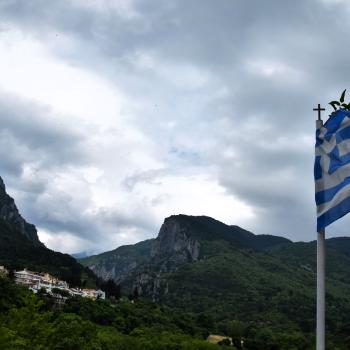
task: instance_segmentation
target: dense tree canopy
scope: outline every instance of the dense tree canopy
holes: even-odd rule
[[[244,323],[234,319],[217,321],[215,315],[205,312],[197,315],[170,310],[145,300],[141,299],[136,303],[132,303],[126,298],[122,298],[119,302],[106,300],[94,300],[78,297],[68,299],[65,305],[60,307],[42,294],[35,295],[25,288],[14,284],[9,278],[0,277],[0,349],[16,349],[105,350],[194,350],[227,349],[272,350],[313,349],[314,337],[312,333],[306,334],[297,330],[279,331],[270,327],[268,320],[260,324]],[[328,349],[350,349],[349,328],[344,327],[335,337],[328,339]],[[226,335],[232,338],[234,346],[229,346],[227,341],[222,341],[220,345],[214,345],[204,341],[210,333]]]

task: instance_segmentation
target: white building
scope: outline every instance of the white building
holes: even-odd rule
[[[16,271],[14,272],[15,278],[16,283],[28,286],[29,287],[31,287],[38,284],[41,278],[42,277],[38,274],[34,272],[25,269],[21,271]]]
[[[30,271],[26,269],[20,271],[15,271],[15,279],[16,283],[24,285],[28,287],[36,294],[41,288],[44,288],[47,292],[51,294],[53,288],[56,288],[68,290],[69,288],[68,284],[64,281],[61,281],[47,273],[44,274]]]
[[[103,290],[86,289],[82,289],[83,295],[83,297],[87,297],[93,299],[105,299],[105,292],[101,291]]]
[[[4,266],[0,266],[0,274],[6,274],[6,276],[9,272]]]
[[[53,294],[52,289],[59,289],[67,292],[72,296],[78,296],[85,297],[93,299],[105,299],[105,294],[102,290],[86,289],[70,288],[67,282],[58,279],[54,277],[47,273],[39,273],[33,272],[26,269],[20,271],[15,271],[15,279],[16,283],[24,285],[31,289],[35,293],[44,288],[48,294]]]

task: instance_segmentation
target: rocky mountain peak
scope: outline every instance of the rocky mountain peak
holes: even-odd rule
[[[5,190],[5,185],[2,178],[0,176],[0,191],[5,191],[6,189]]]
[[[198,260],[200,252],[200,244],[198,240],[191,236],[191,227],[189,223],[186,219],[187,217],[183,215],[174,215],[165,219],[163,224],[160,229],[159,233],[153,244],[151,255],[154,259],[156,257],[171,256],[175,257],[178,263]]]
[[[34,225],[28,223],[20,214],[15,203],[14,199],[7,194],[6,189],[4,182],[0,176],[0,218],[8,224],[14,229],[18,231],[25,236],[36,245],[42,245],[38,238],[37,231]]]

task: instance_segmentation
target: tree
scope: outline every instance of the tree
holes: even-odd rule
[[[49,339],[49,349],[56,350],[97,350],[101,349],[97,336],[97,328],[92,322],[83,320],[82,318],[74,314],[66,314],[62,313],[54,323],[53,327],[53,331]]]
[[[63,298],[67,298],[70,297],[70,293],[66,290],[65,290],[58,288],[53,288],[52,291],[53,294],[59,295],[63,297]]]
[[[218,342],[218,345],[223,346],[231,346],[231,342],[229,338],[226,338]]]
[[[133,300],[135,300],[135,301],[139,299],[139,293],[137,285],[134,289],[133,294]]]
[[[110,279],[107,281],[102,283],[101,285],[101,289],[106,293],[106,297],[109,298],[113,298],[117,300],[119,300],[121,296],[121,291],[120,286],[115,283],[112,279]]]

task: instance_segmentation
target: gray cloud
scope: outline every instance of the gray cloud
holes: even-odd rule
[[[10,94],[0,93],[1,136],[1,140],[6,143],[7,147],[1,148],[5,150],[2,159],[11,162],[15,159],[18,167],[23,168],[26,162],[39,162],[46,167],[54,166],[86,161],[85,153],[81,146],[85,137],[76,130],[58,122],[55,115],[50,109],[45,106],[41,106],[30,101],[26,101]]]
[[[92,164],[86,144],[89,133],[84,135],[71,126],[63,125],[54,120],[55,114],[46,107],[16,98],[8,94],[1,94],[0,99],[0,113],[1,117],[0,140],[0,171],[10,191],[14,193],[20,208],[25,216],[41,228],[54,232],[68,232],[91,243],[110,248],[108,244],[108,234],[118,234],[126,228],[138,227],[145,232],[146,227],[151,232],[155,229],[147,218],[147,213],[144,209],[144,216],[131,212],[127,214],[106,208],[93,213],[83,213],[89,202],[89,193],[74,193],[68,194],[55,188],[51,185],[56,179],[58,168],[60,173],[69,172],[72,166],[77,167]],[[27,168],[30,168],[30,177],[25,174]],[[90,245],[90,249],[101,249]]]
[[[71,1],[52,2],[49,7],[44,0],[26,2],[13,0],[0,3],[0,12],[4,20],[2,30],[14,27],[29,33],[49,47],[52,53],[68,65],[82,67],[104,78],[130,98],[124,111],[147,139],[154,141],[154,156],[163,165],[154,169],[129,169],[120,182],[132,197],[138,183],[157,184],[166,176],[209,175],[225,188],[227,195],[238,198],[252,208],[255,214],[248,228],[259,233],[284,234],[293,239],[311,239],[314,228],[314,212],[312,175],[314,119],[312,108],[316,103],[333,99],[347,86],[350,51],[345,46],[350,32],[347,17],[348,4],[344,3],[344,11],[325,1],[224,1],[218,2],[193,0],[181,2],[135,0],[130,2],[130,12],[111,5],[118,2],[106,2],[103,11]],[[127,215],[122,211],[108,209],[86,214],[89,200],[77,201],[55,192],[55,197],[44,197],[56,167],[64,167],[67,171],[94,164],[97,156],[87,147],[89,127],[75,128],[55,122],[54,113],[45,107],[13,99],[2,94],[0,101],[1,128],[0,133],[0,170],[15,189],[27,185],[22,175],[26,163],[35,163],[37,172],[43,172],[37,181],[32,180],[32,189],[23,200],[23,207],[38,224],[54,232],[66,231],[94,243],[118,226],[121,231],[134,227],[146,235],[154,232],[161,218],[154,219],[155,213],[142,208],[142,203]],[[346,218],[329,231],[333,234],[348,234]],[[68,49],[65,45],[67,37],[70,42]]]
[[[132,191],[135,187],[137,184],[142,183],[154,184],[156,185],[160,183],[160,180],[159,180],[162,175],[166,174],[166,171],[162,170],[150,170],[144,172],[136,173],[126,177],[123,182],[123,184],[127,190]]]

